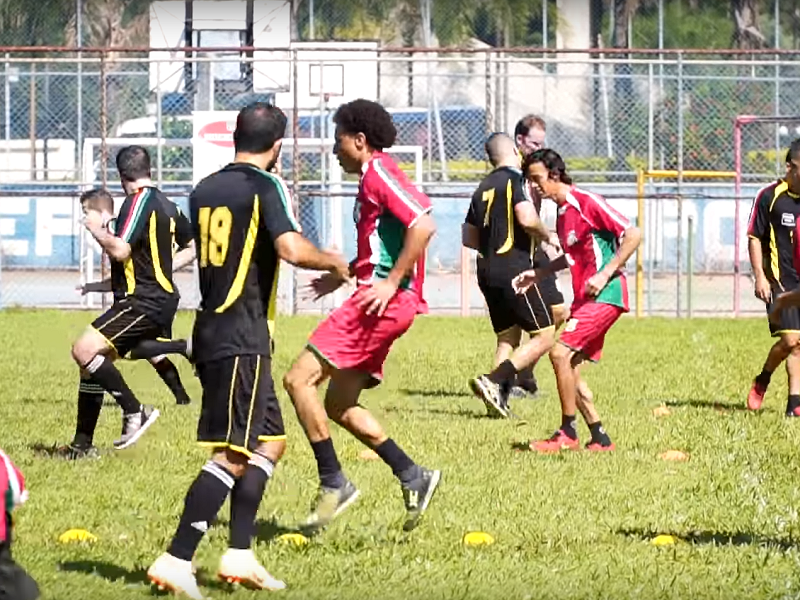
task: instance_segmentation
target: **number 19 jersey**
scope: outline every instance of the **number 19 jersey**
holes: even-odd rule
[[[196,362],[201,363],[233,356],[252,355],[269,356],[274,325],[279,263],[275,242],[280,236],[290,232],[299,232],[300,228],[293,215],[288,192],[282,178],[245,163],[232,163],[201,181],[190,195],[190,213],[197,252],[201,301],[196,317],[193,338],[193,354]]]

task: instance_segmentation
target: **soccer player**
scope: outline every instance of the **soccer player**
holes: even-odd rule
[[[558,205],[557,233],[565,253],[547,266],[519,274],[513,285],[522,294],[545,276],[567,268],[571,271],[574,298],[569,320],[549,356],[555,370],[562,411],[562,425],[550,439],[533,443],[532,448],[540,453],[579,448],[576,424],[576,411],[580,385],[579,365],[585,361],[597,362],[600,358],[606,334],[621,315],[629,310],[627,283],[623,268],[640,243],[641,233],[600,196],[580,189],[574,186],[561,157],[553,150],[541,149],[527,157],[524,167],[525,174],[535,183],[543,197],[549,198]],[[597,451],[612,450],[613,446],[592,404],[583,414],[592,435],[586,449]],[[591,393],[583,383],[583,396],[591,401]]]
[[[750,260],[754,275],[755,295],[766,304],[768,313],[773,313],[769,326],[771,335],[778,339],[770,350],[761,372],[755,379],[747,398],[747,407],[751,410],[760,410],[773,373],[785,359],[788,379],[788,399],[785,413],[787,417],[800,417],[800,308],[791,302],[791,297],[782,300],[778,306],[774,306],[774,301],[782,292],[795,290],[800,284],[800,277],[793,261],[793,237],[800,213],[800,172],[800,139],[796,139],[791,144],[786,156],[786,176],[759,191],[753,203],[748,228]]]
[[[518,274],[531,268],[531,248],[541,241],[557,241],[540,220],[532,202],[528,200],[523,189],[525,184],[520,170],[513,140],[505,134],[495,133],[488,138],[485,148],[494,170],[482,181],[473,195],[462,229],[462,245],[478,251],[477,268],[478,283],[486,302],[497,341],[495,368],[491,373],[472,379],[470,385],[473,391],[485,404],[490,416],[509,417],[508,394],[519,372],[531,365],[552,348],[555,338],[555,327],[551,308],[535,284],[523,295],[516,294],[510,283]],[[530,334],[530,341],[520,346],[522,331]]]
[[[173,244],[172,220],[165,207],[168,201],[150,180],[150,161],[146,150],[138,146],[128,146],[117,154],[116,163],[123,188],[127,195],[116,220],[113,219],[113,199],[105,190],[92,190],[81,196],[86,228],[110,257],[112,285],[118,300],[85,331],[72,347],[72,355],[81,370],[76,435],[67,448],[71,459],[94,454],[93,437],[102,404],[103,390],[112,395],[123,411],[122,435],[114,443],[115,449],[124,449],[134,444],[159,416],[159,411],[150,406],[142,406],[113,363],[116,358],[124,357],[143,340],[157,338],[171,323],[178,307],[178,295],[172,279]],[[115,220],[114,233],[109,229]]]
[[[192,355],[203,390],[198,440],[213,453],[188,490],[180,522],[168,549],[148,569],[148,578],[162,588],[197,599],[202,598],[192,569],[192,559],[206,531],[229,496],[231,505],[229,548],[221,559],[217,576],[224,581],[241,583],[251,588],[277,590],[286,585],[269,574],[259,563],[251,548],[257,511],[269,479],[286,447],[283,419],[271,376],[271,334],[268,320],[274,317],[280,258],[303,268],[331,271],[337,277],[347,277],[348,265],[339,255],[319,251],[302,236],[293,215],[288,191],[280,178],[268,172],[278,159],[288,118],[278,107],[256,102],[239,111],[234,134],[235,161],[199,182],[190,197],[190,212],[198,258],[201,304],[194,323]]]
[[[525,157],[544,146],[546,133],[546,121],[536,114],[528,114],[518,121],[515,128],[514,137],[519,158],[519,166],[522,167]],[[550,305],[556,330],[566,321],[566,309],[563,296],[557,276],[553,275],[542,281],[539,285],[539,290],[546,302]],[[528,394],[534,395],[538,390],[538,386],[534,373],[534,368],[538,360],[518,373],[515,386],[511,388],[510,397],[523,397]],[[558,254],[551,248],[543,248],[541,244],[534,244],[532,262],[533,267],[546,267],[551,258],[550,253],[554,257]],[[538,215],[541,219],[542,202],[537,190],[529,180],[525,179],[524,190],[534,204]]]
[[[435,229],[429,198],[417,189],[384,150],[394,144],[397,133],[390,114],[378,103],[358,98],[341,106],[335,114],[335,151],[345,172],[360,175],[360,181],[355,210],[357,254],[350,268],[358,286],[354,293],[319,325],[283,381],[311,444],[318,466],[320,489],[307,524],[311,532],[323,528],[358,497],[359,491],[343,474],[328,428],[328,416],[374,451],[391,469],[400,482],[407,514],[403,529],[408,531],[416,527],[439,484],[441,473],[418,465],[386,434],[381,426],[359,402],[360,393],[381,383],[383,375],[383,365],[393,343],[410,328],[417,314],[428,311],[423,296],[424,254]],[[318,298],[339,288],[346,278],[326,274],[312,282],[312,288]],[[329,378],[323,409],[318,401],[317,388]]]
[[[40,596],[38,585],[22,567],[14,561],[11,550],[13,535],[13,519],[12,514],[15,509],[26,501],[28,495],[25,485],[25,480],[21,472],[6,454],[0,450],[0,498],[3,502],[4,513],[0,518],[0,598],[12,600],[34,600]]]
[[[177,251],[173,258],[173,272],[177,272],[193,262],[196,254],[190,224],[187,218],[176,204],[162,196],[161,199],[165,201],[164,207],[172,220],[171,227],[174,232],[174,240]],[[178,405],[187,405],[192,401],[182,383],[177,367],[165,354],[158,354],[147,358],[162,380],[170,390],[175,398]],[[125,290],[123,285],[114,286],[110,277],[102,281],[86,283],[79,287],[82,295],[94,292],[98,293],[113,292],[115,302],[124,298]],[[172,339],[172,327],[170,323],[161,333],[161,338],[167,340]],[[129,356],[133,359],[141,358],[141,345],[131,350]]]

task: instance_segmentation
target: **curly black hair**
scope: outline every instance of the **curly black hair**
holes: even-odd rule
[[[525,158],[522,166],[523,172],[527,172],[530,166],[537,163],[542,163],[551,176],[555,175],[561,183],[572,184],[573,180],[567,173],[566,166],[562,157],[554,150],[548,148],[544,148],[535,151]]]
[[[333,117],[334,123],[345,133],[353,135],[360,133],[364,135],[369,146],[376,150],[381,150],[392,147],[397,137],[397,131],[391,116],[383,106],[376,102],[364,99],[357,99],[340,106]]]

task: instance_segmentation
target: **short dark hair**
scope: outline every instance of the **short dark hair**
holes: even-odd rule
[[[362,133],[370,147],[379,151],[393,146],[397,137],[397,131],[391,115],[383,106],[376,102],[364,99],[357,99],[340,106],[333,117],[333,121],[344,133],[352,135]]]
[[[517,122],[514,133],[514,139],[516,140],[517,136],[526,136],[531,128],[537,128],[546,131],[546,124],[544,119],[534,114],[528,114]]]
[[[131,145],[120,150],[116,157],[116,166],[122,181],[133,182],[139,179],[151,177],[151,162],[149,153],[143,146]]]
[[[559,181],[566,184],[572,184],[573,182],[571,178],[567,173],[565,162],[559,154],[554,150],[547,148],[543,148],[533,152],[526,157],[523,162],[523,172],[527,172],[530,166],[537,163],[542,163],[550,175],[557,175]]]
[[[786,165],[790,164],[794,158],[800,157],[800,138],[797,138],[792,141],[788,150],[786,154]]]
[[[101,211],[104,209],[113,214],[113,198],[108,190],[101,188],[94,188],[83,193],[80,197],[80,203],[87,206],[89,209]]]
[[[281,109],[271,104],[263,102],[254,102],[241,109],[237,117],[235,130],[233,134],[235,152],[242,152],[254,154],[262,154],[269,151],[276,143],[284,137],[288,121],[286,116]]]

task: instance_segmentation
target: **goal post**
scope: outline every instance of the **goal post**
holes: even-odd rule
[[[644,245],[655,237],[647,234],[646,227],[646,184],[654,180],[667,180],[674,179],[679,183],[685,179],[699,180],[732,179],[736,179],[736,172],[732,171],[678,170],[647,170],[639,169],[637,173],[637,226],[641,229],[642,240],[636,252],[636,275],[635,279],[636,289],[636,301],[635,316],[640,319],[643,315],[644,293],[645,284],[644,277]],[[677,243],[678,259],[676,263],[677,274],[676,279],[676,315],[680,317],[681,313],[682,288],[681,284],[682,268],[681,260],[683,223],[681,206],[682,200],[679,186],[676,196],[678,204]],[[687,305],[689,316],[692,317],[692,291],[691,287],[692,271],[690,266],[687,281],[687,288],[688,298]],[[689,247],[693,246],[693,220],[690,216]],[[649,295],[652,291],[652,279],[648,284]],[[690,252],[688,264],[692,265],[693,257]],[[652,276],[652,268],[647,273]]]
[[[781,162],[779,154],[781,133],[780,128],[789,124],[800,124],[800,115],[774,115],[770,116],[762,115],[739,115],[734,118],[733,136],[735,177],[734,182],[735,207],[734,256],[734,303],[733,310],[734,316],[739,316],[741,307],[740,280],[741,248],[742,244],[741,219],[741,192],[743,173],[743,155],[742,132],[747,125],[759,124],[775,125],[775,129],[773,133],[774,139],[776,176],[780,176],[780,170],[779,166]]]

